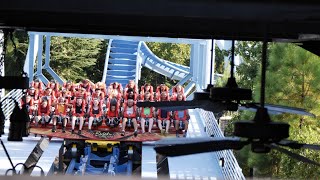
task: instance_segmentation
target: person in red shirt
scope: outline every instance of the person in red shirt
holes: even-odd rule
[[[37,101],[39,98],[39,91],[33,87],[30,87],[27,92],[27,94],[31,96],[34,101]]]
[[[164,84],[162,84],[158,86],[156,90],[156,100],[158,101],[162,101],[161,99],[161,95],[164,93],[166,93],[166,97],[167,99],[165,100],[169,100],[170,99],[169,92],[169,88]]]
[[[27,109],[29,116],[29,117],[31,121],[32,122],[34,114],[34,110],[35,110],[34,102],[30,95],[27,95],[21,99],[21,105],[22,107],[25,103],[27,108]]]
[[[53,94],[56,95],[58,93],[59,89],[59,85],[55,80],[51,80],[47,85],[48,88],[52,89]]]
[[[153,126],[155,112],[155,108],[153,107],[141,107],[139,111],[140,121],[141,125],[142,133],[145,133],[145,126],[146,120],[148,123],[148,131],[150,134]],[[151,101],[151,94],[149,92],[145,92],[147,93],[144,93],[144,101]]]
[[[95,85],[95,84],[91,82],[91,81],[87,79],[83,79],[79,84],[80,88],[84,88],[87,93],[91,93],[92,91],[92,87],[96,86]]]
[[[106,84],[102,82],[98,82],[95,84],[95,88],[99,88],[104,94],[105,95],[107,95],[107,91]]]
[[[120,109],[119,105],[120,107],[118,100],[115,98],[111,99],[108,103],[107,101],[107,111],[106,115],[107,119],[106,121],[106,125],[112,128],[118,126],[119,124],[119,111]]]
[[[110,99],[115,98],[118,100],[120,100],[122,97],[122,89],[121,84],[120,84],[116,82],[112,83],[109,86],[107,91],[108,95],[108,96]]]
[[[77,97],[76,101],[75,101],[73,106],[72,121],[72,134],[74,134],[74,129],[76,124],[76,120],[79,120],[79,129],[78,133],[80,136],[82,128],[84,123],[85,107],[85,102],[82,97]]]
[[[178,94],[182,94],[183,96],[184,92],[184,88],[179,84],[175,86],[174,86],[172,90],[172,93],[171,100],[176,101]],[[184,99],[185,101],[185,96]]]
[[[125,134],[125,130],[127,123],[128,122],[131,127],[131,123],[129,122],[132,122],[134,129],[134,136],[137,136],[138,132],[138,124],[136,119],[137,117],[137,108],[134,104],[134,100],[132,99],[128,99],[127,102],[124,103],[122,113],[123,120],[122,121],[122,128],[121,135],[124,136]]]
[[[44,86],[42,82],[38,79],[37,79],[33,81],[32,80],[31,87],[35,88],[35,90],[36,90],[38,94],[42,94],[43,90],[44,90]]]
[[[123,93],[124,97],[126,94],[128,89],[133,89],[134,94],[138,94],[138,88],[134,80],[129,80],[129,81],[124,90]]]
[[[56,126],[57,122],[62,124],[62,132],[65,133],[65,128],[67,124],[69,117],[67,116],[68,110],[68,105],[63,97],[59,97],[58,99],[58,103],[55,104],[55,109],[53,119],[53,125],[52,132],[56,132]]]
[[[161,134],[167,134],[169,133],[170,123],[171,112],[166,110],[161,110],[163,109],[159,108],[157,113],[158,119],[158,126],[161,132]],[[166,92],[162,92],[160,96],[160,101],[168,101],[168,96]],[[165,126],[165,130],[164,131],[163,126]]]
[[[186,132],[187,134],[188,127],[190,116],[187,109],[183,110],[174,112],[173,117],[175,121],[176,135],[178,138],[179,136],[179,129],[183,128],[183,137],[186,137]],[[179,93],[177,96],[177,101],[185,101],[185,98],[183,94]]]
[[[88,132],[92,133],[92,132],[91,128],[94,123],[97,127],[98,126],[102,124],[102,117],[103,111],[101,103],[102,102],[98,99],[96,98],[92,100],[91,105],[89,111],[89,117]]]
[[[96,98],[100,100],[101,101],[103,101],[105,97],[105,95],[103,91],[102,92],[100,88],[96,88],[93,94],[92,95],[92,99],[95,99]]]
[[[38,116],[35,117],[36,123],[37,121],[40,125],[40,123],[45,125],[49,123],[50,117],[51,106],[50,101],[49,102],[46,98],[42,98],[42,102],[41,103],[38,107]]]
[[[56,101],[56,98],[55,91],[54,91],[50,88],[45,88],[47,89],[43,92],[42,97],[42,98],[40,98],[40,102],[41,104],[41,100],[43,99],[43,97],[47,97],[46,98],[50,103],[51,104]]]
[[[143,86],[141,86],[140,95],[140,100],[143,100],[144,98],[144,94],[147,92],[149,92],[151,96],[151,99],[149,100],[153,101],[153,99],[154,93],[153,88],[150,83],[147,83]]]

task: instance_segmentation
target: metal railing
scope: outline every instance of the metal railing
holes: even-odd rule
[[[15,106],[13,99],[20,103],[20,99],[21,99],[23,95],[23,91],[20,89],[15,89],[8,92],[2,99],[1,97],[2,110],[5,116],[5,119],[8,120]]]
[[[237,180],[241,180],[245,179],[245,178],[239,165],[232,151],[230,150],[224,150],[222,151],[216,151],[216,155],[218,160],[224,161],[224,165],[221,168],[222,174],[223,172],[224,179]],[[218,137],[224,137],[224,136],[217,122],[213,113],[208,111],[205,111],[201,109],[199,109],[200,114],[202,117],[203,122],[205,126],[206,132],[209,136]]]

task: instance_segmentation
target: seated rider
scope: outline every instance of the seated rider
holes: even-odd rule
[[[65,128],[67,124],[69,118],[68,114],[67,116],[69,110],[68,108],[68,104],[66,103],[66,99],[62,98],[64,97],[60,97],[59,96],[58,101],[55,106],[55,110],[53,118],[53,123],[52,132],[56,132],[56,126],[57,122],[62,124],[62,132],[65,133]]]
[[[172,90],[172,95],[171,100],[172,100],[176,101],[178,93],[179,94],[185,95],[184,94],[184,87],[183,89],[182,85],[178,84],[179,85],[174,86]],[[184,99],[185,101],[185,96]]]
[[[162,101],[161,99],[161,95],[162,93],[166,93],[167,96],[166,97],[167,102],[170,98],[169,95],[169,89],[165,84],[161,84],[157,87],[156,92],[156,100],[158,101]]]
[[[146,120],[148,123],[148,131],[150,134],[153,126],[154,118],[155,108],[153,107],[141,107],[139,112],[140,116],[140,121],[141,125],[142,133],[145,133],[145,126]],[[144,93],[144,101],[151,101],[151,94],[149,92],[145,92],[147,93]]]
[[[50,101],[47,100],[49,99],[43,98],[42,99],[41,103],[38,107],[38,116],[35,117],[36,124],[37,123],[47,124],[49,123],[51,110],[51,105]]]
[[[107,109],[106,118],[107,116],[106,124],[111,127],[115,127],[118,126],[119,122],[119,103],[116,98],[114,98],[110,100],[111,101],[107,103]]]
[[[169,133],[170,123],[171,112],[166,110],[158,109],[157,115],[158,121],[158,126],[161,132],[161,134],[167,134]],[[160,97],[160,101],[168,101],[167,93],[166,92],[162,92]],[[165,125],[165,130],[162,129],[163,125]]]
[[[122,88],[120,84],[116,82],[112,83],[109,86],[107,92],[108,90],[108,96],[110,99],[115,98],[118,100],[120,100],[122,97]]]
[[[132,99],[128,99],[126,103],[125,101],[123,108],[122,113],[123,120],[122,118],[122,128],[121,135],[124,136],[125,134],[125,130],[127,122],[129,122],[130,124],[128,125],[132,125],[131,124],[129,120],[133,123],[134,131],[134,136],[137,136],[138,132],[138,126],[136,118],[137,116],[137,109],[135,105],[134,104],[134,100]]]
[[[188,129],[188,125],[190,117],[190,116],[187,109],[183,110],[177,111],[175,111],[173,116],[175,121],[176,135],[178,138],[179,136],[179,129],[182,128],[181,126],[184,126],[183,132],[183,137],[186,137],[187,129]],[[177,101],[184,101],[185,97],[184,99],[183,93],[182,95],[181,93],[177,95]]]
[[[123,93],[125,95],[128,89],[133,89],[134,94],[138,94],[138,88],[134,80],[129,80],[129,81],[124,90]]]
[[[52,81],[48,82],[47,87],[48,88],[52,89],[53,94],[56,95],[57,95],[57,94],[59,90],[59,84],[54,80],[50,80]]]
[[[100,100],[101,101],[103,101],[105,97],[105,95],[103,91],[101,91],[101,89],[97,87],[97,89],[96,87],[92,95],[92,99],[95,99],[96,98]]]
[[[78,133],[80,136],[81,132],[84,122],[84,117],[83,117],[85,114],[85,102],[82,97],[77,97],[76,101],[74,102],[72,116],[72,129],[71,133],[74,134],[74,129],[76,124],[76,120],[79,120],[79,129]]]
[[[133,99],[135,102],[137,99],[137,94],[135,94],[133,89],[131,88],[127,89],[127,90],[124,97],[124,101],[128,100],[129,99]]]
[[[98,126],[102,125],[102,121],[103,117],[102,118],[103,111],[101,103],[102,102],[98,99],[96,98],[92,100],[89,111],[89,119],[88,128],[88,132],[92,133],[92,125]]]
[[[144,94],[147,92],[149,92],[151,96],[151,101],[153,101],[154,91],[153,93],[153,88],[150,83],[147,83],[143,86],[141,86],[140,95],[140,100],[143,100],[144,98]]]
[[[26,106],[29,116],[29,117],[31,121],[34,115],[35,105],[34,107],[34,102],[30,95],[27,95],[21,99],[21,105],[22,107],[25,103],[26,105]]]

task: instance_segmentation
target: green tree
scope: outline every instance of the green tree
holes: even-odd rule
[[[312,112],[317,115],[319,115],[319,105],[320,75],[320,70],[319,57],[297,46],[290,44],[276,44],[272,46],[270,54],[267,74],[266,91],[266,102],[304,108]],[[319,143],[320,137],[319,127],[320,123],[315,119],[311,117],[307,117],[288,114],[284,114],[273,118],[290,124],[290,138],[294,140],[306,143]],[[283,154],[279,154],[279,156],[275,156],[277,164],[275,164],[277,171],[273,173],[274,176],[282,178],[293,178],[304,179],[317,177],[320,173],[319,167],[299,162],[290,158]],[[320,157],[318,152],[307,150],[294,150],[293,152],[306,156],[320,163]]]
[[[8,36],[7,44],[6,48],[5,65],[5,75],[10,76],[18,76],[22,73],[25,60],[28,48],[28,36],[26,32],[20,31],[15,31],[12,37]]]
[[[224,57],[227,56],[228,56],[228,55],[227,51],[223,50],[221,50],[216,44],[215,49],[215,72],[219,74],[223,74],[224,72]]]
[[[247,88],[254,89],[254,85],[259,72],[259,68],[261,63],[262,42],[240,41],[242,42],[237,42],[235,49],[235,53],[240,55],[242,58],[244,62],[240,64],[237,68],[237,74],[239,79],[238,81],[238,85],[243,88]]]
[[[97,48],[98,48],[98,53],[96,57],[96,61],[95,64],[89,66],[84,68],[84,69],[87,73],[88,74],[88,78],[95,82],[101,81],[103,74],[105,62],[106,53],[108,45],[108,40],[104,40],[99,44]]]
[[[50,65],[56,72],[62,78],[66,80],[80,81],[81,79],[89,77],[89,73],[87,71],[89,67],[95,65],[100,52],[102,40],[96,39],[73,38],[65,37],[52,37],[51,42],[51,58]]]
[[[319,116],[319,97],[318,92],[320,88],[319,84],[320,78],[320,72],[319,58],[307,51],[291,44],[277,44],[270,44],[270,51],[268,61],[268,65],[266,79],[266,102],[268,103],[305,108]],[[291,158],[284,154],[274,151],[262,156],[252,156],[248,149],[241,149],[236,155],[243,169],[256,168],[256,176],[270,176],[280,178],[286,178],[305,179],[319,176],[319,168],[308,164],[302,163]],[[290,138],[297,141],[308,143],[318,143],[320,138],[319,123],[314,118],[287,114],[275,115],[271,116],[273,121],[278,121],[287,122],[291,125],[290,132]],[[319,153],[311,150],[290,150],[296,153],[300,154],[319,162]],[[258,69],[256,79],[253,83],[255,99],[258,99],[260,90],[260,72]],[[238,119],[252,119],[252,113],[246,112],[241,112]]]

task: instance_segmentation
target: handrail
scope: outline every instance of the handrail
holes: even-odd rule
[[[164,60],[165,62],[174,66],[178,68],[182,68],[183,70],[191,72],[190,71],[190,67],[188,66],[184,66],[186,65],[179,64],[169,61]]]
[[[13,102],[11,98],[12,98],[18,102],[19,102],[23,95],[23,93],[21,89],[14,89],[9,92],[3,97],[1,99],[1,107],[4,114],[6,120],[9,119],[10,115],[11,114],[13,109],[15,107],[14,100]]]
[[[222,151],[216,151],[216,154],[217,160],[224,159],[224,166],[220,168],[223,174],[224,178],[224,179],[237,180],[241,180],[245,179],[245,178],[239,165],[232,151],[230,150],[224,150]],[[208,111],[205,111],[201,109],[199,109],[199,111],[202,117],[201,119],[204,120],[205,128],[208,135],[208,136],[219,137],[224,137],[224,136],[217,122],[213,113]]]
[[[106,83],[104,82],[106,82],[107,73],[108,65],[109,57],[111,49],[111,46],[113,39],[110,39],[108,43],[108,47],[107,49],[105,61],[103,75],[101,83],[102,82]]]

